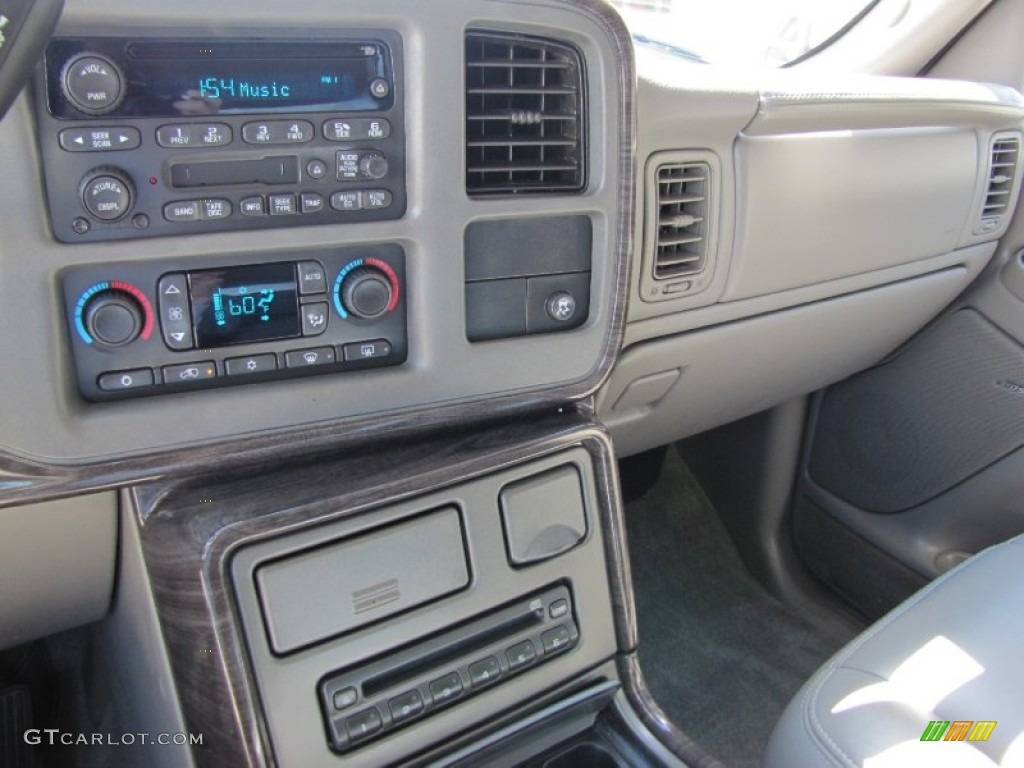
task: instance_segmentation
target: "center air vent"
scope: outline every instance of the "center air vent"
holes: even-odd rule
[[[1009,211],[1018,163],[1020,144],[1019,138],[1012,136],[1003,136],[995,139],[992,144],[985,200],[982,211],[982,230],[987,231],[995,229],[1000,225],[1001,217]]]
[[[657,214],[653,269],[655,279],[661,280],[696,274],[704,268],[706,258],[709,213],[710,167],[704,163],[661,165],[657,170]]]
[[[581,191],[585,185],[584,146],[583,68],[580,53],[569,45],[538,38],[502,33],[468,32],[465,41],[466,71],[466,187],[472,195],[571,192]]]

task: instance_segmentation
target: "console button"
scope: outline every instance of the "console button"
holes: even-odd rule
[[[535,648],[531,640],[527,640],[509,647],[506,652],[506,656],[509,663],[510,669],[514,670],[527,665],[535,659],[536,655]]]
[[[193,124],[176,124],[161,126],[156,130],[156,140],[159,145],[166,148],[197,147],[218,147],[230,144],[234,133],[229,125],[221,123],[195,123]]]
[[[171,222],[180,223],[197,221],[200,217],[200,206],[198,201],[178,201],[176,202],[168,203],[164,206],[163,211],[164,218]]]
[[[362,203],[362,207],[366,209],[381,209],[390,207],[393,200],[393,196],[391,192],[387,190],[366,190],[361,192]]]
[[[269,209],[270,215],[291,215],[297,213],[297,204],[296,195],[292,194],[276,194],[268,196]]]
[[[228,200],[218,199],[207,199],[201,201],[200,218],[204,220],[217,220],[227,218],[232,214],[232,205]]]
[[[458,672],[453,672],[430,682],[429,686],[433,702],[438,705],[443,704],[460,696],[463,691],[462,681]]]
[[[392,722],[396,724],[413,717],[419,714],[424,709],[424,703],[421,695],[418,690],[411,690],[389,700],[388,705],[392,718]]]
[[[276,356],[271,353],[242,357],[228,358],[225,362],[225,371],[228,376],[246,375],[269,372],[277,370]]]
[[[325,162],[319,159],[314,159],[309,161],[306,167],[307,174],[311,179],[318,180],[327,175],[327,166]]]
[[[500,666],[497,657],[491,656],[473,663],[469,665],[469,672],[471,681],[474,687],[480,687],[494,682],[500,675]]]
[[[245,197],[240,201],[239,205],[242,215],[247,216],[262,216],[266,214],[266,210],[263,198],[260,196]]]
[[[322,195],[315,193],[307,193],[301,193],[301,211],[303,214],[320,212],[324,206],[324,199]]]
[[[348,344],[343,345],[344,360],[348,362],[386,357],[391,354],[391,344],[385,339],[368,341]]]
[[[326,302],[318,302],[316,303],[306,304],[302,306],[302,332],[304,336],[314,336],[322,334],[327,329],[328,315],[328,306]]]
[[[271,145],[278,144],[297,144],[310,142],[314,135],[314,128],[311,122],[300,120],[272,120],[248,123],[243,126],[242,133],[243,140],[247,143]]]
[[[333,698],[333,705],[335,709],[340,711],[348,708],[354,705],[359,697],[354,687],[350,686],[334,693]]]
[[[285,363],[287,368],[304,368],[334,363],[336,359],[334,349],[328,346],[302,350],[298,350],[290,351],[285,353]]]
[[[145,368],[114,372],[103,373],[98,378],[98,385],[101,390],[108,391],[121,391],[151,386],[155,383],[152,369]]]
[[[339,181],[348,180],[360,180],[360,160],[363,153],[358,151],[346,150],[340,150],[336,152],[337,170],[337,178]]]
[[[333,209],[341,211],[349,211],[360,210],[362,207],[362,202],[361,193],[357,191],[349,191],[345,192],[336,192],[332,194],[330,202]]]
[[[190,383],[215,378],[217,374],[214,362],[210,361],[202,361],[184,364],[164,366],[162,370],[165,383],[169,384]]]
[[[549,607],[549,614],[552,619],[560,618],[568,613],[569,607],[568,601],[563,598],[552,602]]]
[[[326,120],[322,127],[324,138],[330,141],[371,140],[386,139],[390,134],[390,125],[388,121],[382,118],[339,118]]]
[[[560,625],[541,634],[541,639],[544,650],[546,654],[550,654],[559,651],[568,646],[570,639],[570,634],[566,625]]]
[[[187,279],[183,273],[165,275],[159,280],[157,292],[160,323],[164,342],[172,350],[186,350],[192,347],[192,329],[187,290]]]
[[[303,261],[298,263],[298,275],[299,293],[303,295],[322,293],[327,292],[327,283],[325,270],[319,262],[315,261]]]
[[[63,149],[73,152],[87,152],[128,150],[138,148],[141,144],[141,136],[139,131],[132,127],[117,128],[107,127],[95,128],[71,128],[60,131],[59,142]]]
[[[355,714],[349,717],[345,721],[345,727],[349,737],[353,742],[365,739],[372,735],[381,729],[382,725],[381,716],[376,708],[371,708]]]

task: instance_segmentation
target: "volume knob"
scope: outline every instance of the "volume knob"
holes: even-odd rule
[[[107,55],[85,52],[70,58],[62,70],[61,83],[63,94],[71,105],[84,114],[93,115],[107,114],[117,108],[124,97],[125,78],[120,68]]]
[[[340,287],[340,298],[345,308],[352,316],[362,319],[374,319],[383,315],[387,312],[393,297],[392,285],[387,275],[377,268],[369,266],[361,266],[351,271],[345,278]]]

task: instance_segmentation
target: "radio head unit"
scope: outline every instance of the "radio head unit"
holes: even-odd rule
[[[345,39],[320,40],[57,38],[47,48],[43,73],[36,86],[39,135],[53,229],[58,241],[73,243],[162,235],[401,218],[406,208],[404,115],[401,82],[401,41],[397,33],[380,30]]]

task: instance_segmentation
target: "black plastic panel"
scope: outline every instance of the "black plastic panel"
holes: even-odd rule
[[[35,83],[39,139],[53,231],[57,240],[69,243],[319,224],[400,219],[406,211],[404,111],[401,38],[393,32],[373,30],[334,42],[157,40],[118,38],[59,39],[50,46],[45,73]],[[177,65],[196,69],[196,54],[186,50],[232,46],[247,57],[227,61],[242,74],[233,80],[237,92],[248,68],[261,77],[275,70],[275,57],[288,53],[279,67],[283,83],[291,68],[310,71],[330,60],[332,46],[338,61],[362,43],[380,52],[371,69],[378,70],[381,98],[317,99],[308,94],[289,109],[289,102],[267,98],[262,112],[259,99],[239,109],[220,109],[221,100],[182,96],[183,102],[173,102],[160,89]],[[113,100],[102,115],[81,113],[61,92],[63,66],[94,53],[120,70],[125,84],[121,101]],[[114,173],[132,195],[127,211],[111,221],[90,214],[83,203],[84,184],[97,174]],[[131,52],[136,48],[159,50],[167,46],[166,57],[140,62]],[[146,84],[135,70],[142,66],[165,74]],[[216,57],[211,57],[210,73],[221,72]],[[205,208],[209,200],[216,204],[211,212]]]
[[[86,400],[97,401],[142,396],[402,364],[407,357],[405,255],[398,245],[369,245],[261,255],[259,261],[250,256],[226,257],[198,264],[192,259],[173,259],[155,263],[115,263],[67,268],[61,275],[68,333],[80,392]],[[300,315],[298,335],[290,324],[276,326],[287,337],[245,343],[252,333],[213,347],[197,345],[215,336],[198,337],[192,320],[196,315],[195,301],[205,300],[209,291],[199,285],[218,269],[231,286],[255,272],[232,268],[280,264],[273,274],[292,268],[296,277]],[[93,296],[112,290],[135,301],[142,308],[139,337],[123,345],[111,347],[92,340],[83,318]],[[360,319],[347,312],[336,290],[344,278],[356,269],[376,264],[393,279],[393,307],[376,319]],[[324,272],[310,285],[303,279],[307,265]],[[271,316],[268,327],[278,321]]]

